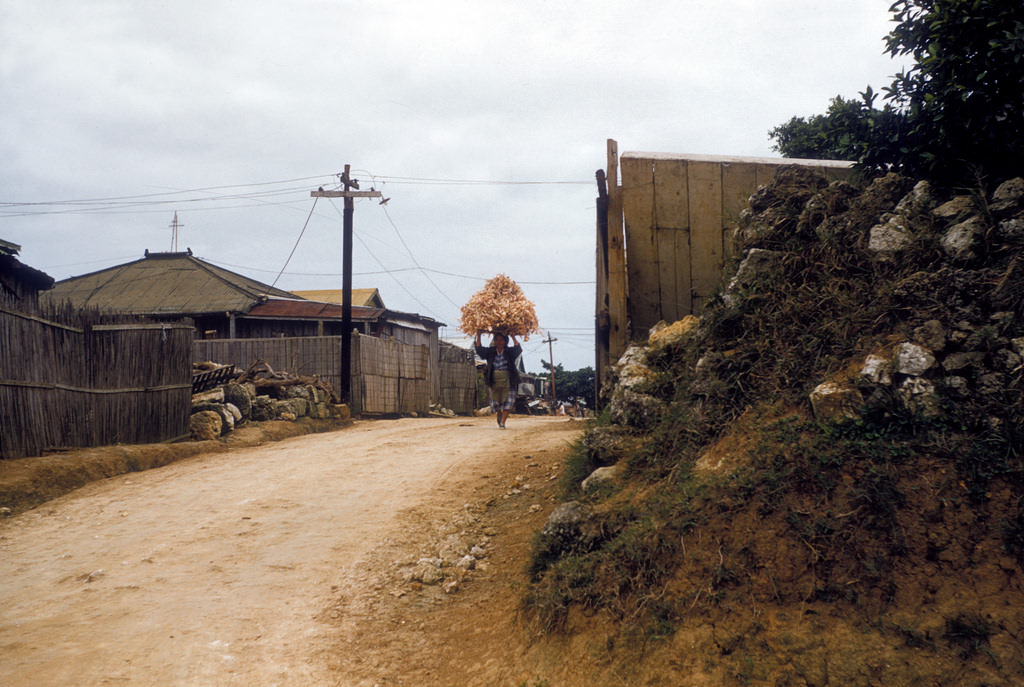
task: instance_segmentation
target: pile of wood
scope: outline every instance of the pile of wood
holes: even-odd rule
[[[540,332],[534,303],[525,297],[520,287],[511,279],[504,274],[500,274],[487,281],[483,289],[474,294],[462,308],[459,329],[473,336],[479,332],[498,332],[519,337],[526,341],[530,335]]]

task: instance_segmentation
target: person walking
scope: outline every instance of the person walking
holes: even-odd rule
[[[476,354],[486,362],[484,380],[490,392],[491,408],[496,414],[498,426],[503,429],[515,403],[516,393],[520,379],[517,362],[523,351],[513,334],[511,338],[513,346],[508,346],[509,338],[504,332],[493,332],[491,346],[484,347],[481,342],[483,332],[477,331],[475,339]]]

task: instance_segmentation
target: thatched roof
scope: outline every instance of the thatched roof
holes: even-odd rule
[[[43,300],[55,302],[69,302],[78,307],[94,307],[104,311],[151,315],[188,315],[242,313],[271,297],[295,298],[292,294],[211,264],[193,256],[191,252],[153,253],[147,252],[140,260],[57,282],[52,290],[41,295]]]

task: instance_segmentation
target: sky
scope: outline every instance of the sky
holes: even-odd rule
[[[884,37],[892,27],[888,0],[645,0],[572,3],[561,0],[394,0],[390,2],[229,0],[0,0],[0,239],[21,245],[20,261],[61,280],[139,259],[147,251],[182,251],[284,290],[342,288],[342,201],[309,196],[317,188],[336,189],[346,163],[363,190],[375,189],[391,200],[357,199],[354,214],[353,287],[378,288],[387,308],[441,320],[443,338],[464,343],[459,308],[494,275],[507,274],[535,304],[542,332],[523,343],[526,370],[539,373],[550,355],[568,371],[594,365],[596,171],[605,168],[608,138],[624,151],[774,157],[768,131],[793,117],[824,113],[830,99],[888,85],[901,66],[884,54]]]

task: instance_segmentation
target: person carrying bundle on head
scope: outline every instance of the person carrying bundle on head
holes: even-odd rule
[[[493,332],[491,345],[486,347],[481,344],[482,331],[477,331],[475,338],[475,347],[477,355],[486,362],[484,381],[490,393],[491,409],[496,413],[498,426],[504,430],[506,421],[514,406],[516,398],[516,392],[520,379],[517,362],[523,351],[513,334],[511,338],[512,346],[508,346],[510,337],[503,332]]]

